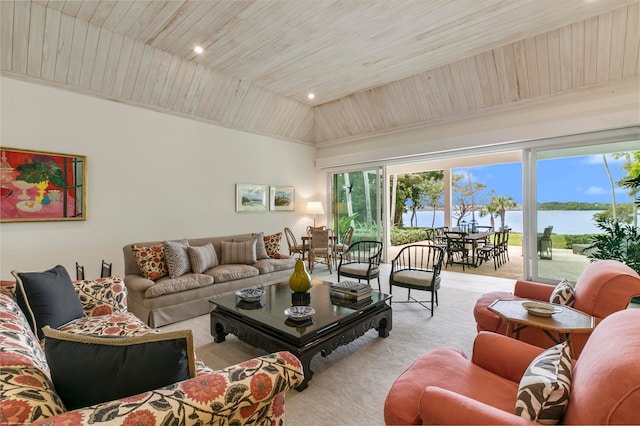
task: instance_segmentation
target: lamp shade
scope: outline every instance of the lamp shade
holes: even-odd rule
[[[309,203],[308,201],[306,208],[307,214],[315,214],[313,215],[320,214],[324,214],[324,212],[322,204],[320,201],[310,201]]]

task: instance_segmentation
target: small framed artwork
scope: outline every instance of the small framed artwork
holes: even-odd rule
[[[270,186],[270,211],[295,211],[295,191],[293,186]]]
[[[267,212],[267,185],[245,184],[236,184],[236,212]]]
[[[0,222],[69,221],[86,220],[86,173],[86,156],[0,147],[0,211]]]

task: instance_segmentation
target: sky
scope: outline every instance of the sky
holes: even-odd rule
[[[554,201],[563,202],[574,201],[596,203],[610,203],[612,199],[610,183],[603,163],[602,156],[594,155],[538,161],[537,169],[538,181],[538,202],[549,202]],[[522,203],[522,163],[517,163],[474,167],[470,168],[472,181],[484,183],[488,188],[493,188],[496,196],[511,196],[518,203]],[[626,172],[622,169],[624,159],[616,160],[607,155],[607,162],[611,172],[614,183],[626,176]],[[616,188],[616,202],[631,202],[632,199],[624,188]],[[466,175],[466,169],[454,169],[453,172]]]

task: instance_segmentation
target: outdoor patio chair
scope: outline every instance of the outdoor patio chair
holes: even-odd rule
[[[389,281],[391,295],[394,286],[405,288],[407,289],[407,300],[398,300],[394,303],[402,303],[412,302],[417,303],[431,311],[431,317],[434,313],[434,304],[438,305],[438,291],[440,287],[441,278],[440,274],[444,256],[444,249],[435,245],[409,245],[404,247],[392,261],[392,266]],[[411,296],[411,289],[415,290],[428,291],[430,294],[430,300],[417,300]],[[393,303],[393,299],[390,299],[390,303]],[[430,302],[430,306],[425,305]]]
[[[547,226],[544,230],[542,234],[538,234],[537,243],[537,248],[540,259],[547,259],[552,260],[552,242],[551,237],[553,226]]]
[[[487,261],[493,260],[494,266],[494,270],[498,270],[498,267],[502,265],[500,253],[503,236],[503,232],[498,232],[492,235],[492,241],[485,244],[477,249],[478,255],[478,266]]]
[[[464,272],[466,266],[470,266],[471,264],[469,260],[469,249],[467,246],[468,243],[465,238],[466,234],[467,233],[451,231],[445,231],[446,243],[447,265],[452,265],[455,263],[461,264]]]
[[[363,240],[352,244],[346,252],[340,253],[340,260],[337,271],[338,275],[338,282],[342,276],[357,279],[358,282],[365,279],[369,285],[371,279],[376,278],[378,282],[379,291],[381,291],[381,285],[379,277],[380,269],[380,263],[382,254],[383,244],[378,241]]]

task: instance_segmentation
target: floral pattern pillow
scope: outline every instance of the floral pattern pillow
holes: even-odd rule
[[[168,275],[168,268],[165,257],[165,243],[160,243],[149,246],[133,245],[132,250],[133,254],[138,266],[148,280],[149,279],[155,281],[163,277]]]
[[[80,298],[86,316],[90,317],[106,315],[121,312],[127,312],[127,297],[126,288],[120,276],[112,276],[112,277],[93,279],[95,280],[83,280],[74,282],[74,287],[76,292]]]
[[[264,242],[267,254],[270,258],[274,258],[278,259],[281,258],[279,251],[280,247],[280,244],[282,233],[278,233],[271,235],[264,235]]]

